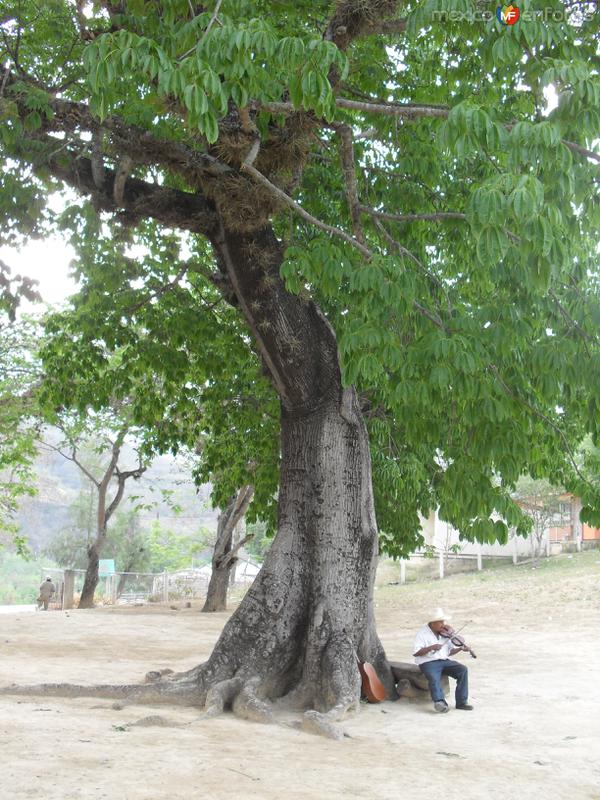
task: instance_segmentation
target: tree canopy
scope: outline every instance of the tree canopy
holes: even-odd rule
[[[406,553],[419,541],[418,515],[435,507],[468,538],[505,539],[507,524],[523,532],[528,524],[510,494],[522,472],[547,477],[584,497],[584,518],[599,523],[600,496],[577,467],[572,451],[586,433],[597,443],[600,421],[599,287],[598,280],[599,175],[600,85],[597,67],[599,18],[587,4],[534,0],[525,5],[533,17],[511,26],[475,18],[472,0],[295,2],[103,0],[99,2],[6,0],[2,3],[0,105],[1,208],[0,241],[11,244],[58,229],[74,244],[83,288],[68,311],[50,318],[44,356],[55,396],[78,406],[103,407],[111,396],[127,396],[136,380],[135,422],[153,429],[157,450],[205,439],[203,468],[217,477],[217,498],[223,500],[246,482],[257,488],[250,519],[260,515],[274,523],[279,457],[276,371],[257,342],[269,336],[275,312],[268,251],[246,253],[266,274],[250,308],[244,308],[212,249],[222,224],[241,235],[270,223],[286,254],[281,270],[287,292],[318,305],[337,336],[344,386],[356,385],[370,433],[376,507],[383,545],[392,555]],[[283,355],[291,367],[302,360],[303,341],[290,330]],[[67,187],[62,211],[47,199]],[[258,320],[250,334],[241,314]],[[107,369],[108,352],[120,353]]]
[[[0,547],[5,539],[14,545],[19,553],[27,554],[27,538],[20,535],[14,517],[20,500],[23,496],[35,494],[34,465],[36,450],[37,427],[39,423],[38,409],[35,399],[35,388],[40,378],[39,365],[34,356],[37,338],[40,334],[40,326],[31,320],[23,319],[17,323],[12,318],[17,300],[13,294],[8,305],[7,314],[3,315],[0,300]]]

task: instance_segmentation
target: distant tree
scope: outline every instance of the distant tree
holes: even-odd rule
[[[226,611],[228,589],[232,572],[237,562],[239,549],[252,539],[253,533],[249,532],[234,542],[234,534],[238,526],[244,519],[253,496],[254,490],[253,486],[248,485],[243,487],[232,497],[227,505],[221,512],[218,519],[217,534],[212,557],[212,570],[205,603],[201,611],[205,612]]]
[[[33,320],[23,319],[16,321],[12,319],[13,307],[9,305],[10,314],[2,311],[2,281],[0,280],[0,547],[3,537],[23,555],[27,550],[27,540],[19,534],[14,518],[21,497],[35,495],[34,463],[37,453],[36,440],[39,421],[36,393],[41,373],[35,353],[37,339],[40,335],[39,326]],[[0,278],[2,277],[2,262],[0,262]]]
[[[84,473],[79,470],[80,488],[78,493],[69,508],[69,521],[53,538],[46,547],[44,552],[60,566],[66,569],[86,569],[88,561],[87,549],[95,534],[97,522],[97,489]],[[84,443],[81,449],[80,457],[85,460],[88,469],[94,474],[102,468],[102,456],[90,446],[86,448]]]
[[[159,521],[155,521],[152,525],[145,538],[150,558],[150,567],[152,572],[175,571],[192,566],[192,558],[207,547],[212,545],[214,541],[214,534],[206,528],[201,528],[198,532],[193,534],[179,535],[168,528],[163,527]]]
[[[258,562],[262,562],[273,541],[272,536],[268,536],[266,523],[261,522],[255,522],[246,524],[247,532],[252,534],[252,538],[246,543],[245,548],[249,555]]]
[[[58,532],[46,546],[43,551],[43,554],[50,558],[60,567],[64,569],[85,569],[87,566],[86,534],[77,526],[68,525]]]
[[[565,514],[562,510],[561,502],[565,494],[564,488],[551,485],[547,480],[524,477],[519,481],[514,497],[532,521],[530,536],[532,545],[532,560],[535,566],[538,562],[550,527],[559,527],[571,521],[570,514]]]
[[[11,552],[8,547],[0,553],[0,605],[25,604],[33,604],[39,594],[40,573],[42,569],[54,566],[53,564],[48,564],[47,560],[42,561],[29,558],[25,559],[21,556]]]
[[[118,403],[112,412],[86,416],[68,415],[54,417],[54,425],[61,431],[62,441],[58,444],[53,444],[47,438],[43,446],[54,451],[75,464],[94,489],[96,510],[94,531],[86,546],[87,561],[85,577],[78,608],[89,608],[93,606],[95,590],[99,580],[99,560],[107,540],[109,522],[124,497],[127,479],[140,479],[147,468],[148,461],[141,451],[141,444],[137,450],[137,466],[124,470],[120,462],[124,445],[127,437],[134,438],[136,431],[128,417],[127,409]],[[85,453],[93,443],[94,453],[100,457],[101,466],[97,468],[85,463]]]
[[[597,438],[595,443],[592,437],[586,437],[579,451],[582,469],[588,480],[596,487],[600,489],[600,437]],[[589,508],[585,510],[589,513]]]
[[[98,492],[94,484],[84,478],[80,492],[70,508],[71,521],[52,540],[45,549],[45,553],[58,565],[67,569],[86,569],[88,565],[88,548],[96,535]],[[104,557],[114,559],[117,571],[120,575],[117,587],[117,597],[122,593],[129,578],[128,574],[150,570],[151,555],[146,532],[142,529],[138,508],[117,509],[109,527],[103,550]],[[93,472],[98,472],[99,464],[94,467],[90,467],[90,460],[94,462],[94,454],[88,454],[86,459],[87,467]]]
[[[142,528],[139,512],[136,508],[130,508],[126,510],[117,510],[114,521],[110,528],[105,547],[106,556],[114,559],[117,573],[120,573],[116,591],[117,597],[121,595],[126,587],[127,583],[135,573],[151,571],[151,553],[148,544],[147,531]]]

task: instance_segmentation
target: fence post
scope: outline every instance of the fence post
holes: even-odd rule
[[[478,543],[477,548],[477,570],[480,571],[482,570],[482,548],[481,543]]]
[[[73,609],[74,596],[75,574],[74,570],[64,570],[64,581],[63,602],[62,606],[63,610]]]
[[[518,560],[517,545],[517,541],[516,534],[514,534],[512,540],[513,548],[513,554],[512,556],[513,564],[516,565]]]
[[[167,603],[168,601],[168,572],[165,570],[163,573],[163,602]]]
[[[400,561],[400,583],[405,585],[406,581],[406,562],[403,558]]]
[[[582,548],[583,530],[583,525],[581,521],[580,514],[582,506],[582,502],[580,498],[573,498],[572,503],[572,512],[573,524],[572,522],[573,537],[575,540],[577,552],[581,552]]]
[[[444,553],[441,549],[439,552],[439,578],[442,579],[444,578]]]

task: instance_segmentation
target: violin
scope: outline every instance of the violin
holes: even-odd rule
[[[472,658],[478,658],[470,647],[466,645],[465,639],[461,636],[449,625],[444,625],[442,629],[438,632],[442,637],[450,639],[451,643],[456,647],[465,647],[470,654]]]
[[[378,676],[373,666],[368,662],[361,662],[357,659],[359,670],[361,675],[362,687],[362,692],[370,703],[377,703],[385,700],[386,694],[385,689]]]

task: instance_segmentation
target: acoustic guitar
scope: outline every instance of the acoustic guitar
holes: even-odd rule
[[[377,703],[385,700],[386,696],[385,688],[378,677],[374,667],[368,662],[361,662],[357,659],[362,681],[362,693],[370,703]]]

